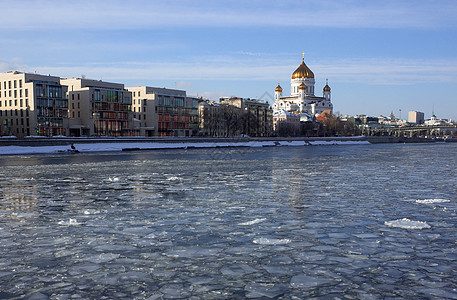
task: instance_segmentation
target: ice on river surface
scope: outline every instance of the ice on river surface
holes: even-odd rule
[[[239,223],[239,225],[246,226],[248,226],[256,224],[263,222],[267,220],[266,218],[258,218],[250,221]]]
[[[253,240],[253,243],[263,245],[276,245],[287,244],[291,242],[291,240],[289,239],[282,239],[270,238],[260,237],[262,238],[257,238]]]
[[[451,201],[448,199],[442,199],[436,198],[434,199],[420,199],[416,200],[416,203],[423,204],[428,204],[443,203],[447,203]]]
[[[426,229],[432,227],[423,221],[414,221],[407,218],[402,218],[404,219],[399,219],[392,221],[386,221],[385,224],[386,225],[390,227],[396,228],[411,229]]]
[[[0,157],[0,299],[346,299],[457,299],[457,213],[455,184],[457,177],[457,143],[440,145],[368,145],[311,147],[278,147],[160,150],[149,152],[108,153],[72,155],[64,154]]]

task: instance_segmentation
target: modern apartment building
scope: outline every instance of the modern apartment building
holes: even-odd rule
[[[0,105],[1,135],[12,135],[21,138],[27,136],[56,136],[68,134],[68,102],[65,96],[67,87],[60,84],[60,78],[55,76],[25,73],[14,71],[3,73],[0,74]]]
[[[133,100],[132,109],[135,126],[141,136],[191,136],[197,134],[198,128],[198,99],[186,96],[186,92],[182,90],[169,89],[145,86],[129,87],[126,89],[131,92],[133,96]]]
[[[124,89],[124,84],[107,82],[82,78],[73,78],[69,79],[61,79],[60,83],[67,88],[69,122],[69,135],[74,136],[130,136],[135,135],[131,111],[132,99],[132,93]]]

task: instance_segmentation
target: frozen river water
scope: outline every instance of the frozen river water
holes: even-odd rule
[[[389,144],[382,145],[283,147],[224,149],[176,150],[122,153],[21,155],[0,157],[0,299],[269,299],[301,299],[314,297],[328,299],[457,298],[457,144],[423,144],[409,145]]]

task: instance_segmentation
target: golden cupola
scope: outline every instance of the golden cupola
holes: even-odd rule
[[[304,58],[303,57],[302,62],[298,68],[294,71],[291,77],[292,79],[303,78],[314,78],[314,74],[307,66],[304,62]]]
[[[279,83],[278,82],[278,86],[275,88],[275,92],[282,92],[283,90]]]
[[[331,90],[331,89],[328,84],[328,78],[326,81],[326,84],[323,89],[324,92],[330,92]]]
[[[307,87],[303,81],[299,86],[299,89],[302,90],[306,90]]]

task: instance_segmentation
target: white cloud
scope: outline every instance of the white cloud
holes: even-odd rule
[[[40,1],[27,1],[7,0],[2,2],[2,11],[0,15],[0,28],[11,29],[13,23],[15,29],[41,29],[45,28],[58,30],[79,28],[114,29],[172,27],[205,27],[226,26],[230,27],[251,26],[302,26],[335,27],[403,28],[416,27],[427,28],[456,27],[457,7],[452,0],[435,2],[423,1],[353,1],[349,0],[312,2],[306,1],[220,1],[146,1],[142,0],[130,1],[97,1],[81,0],[77,2],[44,0]]]
[[[291,74],[300,62],[293,63],[289,61],[279,64],[280,60],[274,58],[244,59],[236,59],[228,57],[198,57],[185,62],[165,62],[155,63],[131,62],[86,64],[80,65],[45,66],[25,66],[17,71],[35,72],[35,70],[43,74],[50,74],[63,77],[75,77],[85,74],[90,78],[117,81],[115,82],[153,81],[165,80],[175,82],[176,88],[183,88],[188,89],[192,86],[190,82],[197,80],[208,81],[216,80],[221,81],[271,81],[275,83],[278,78],[283,82],[289,82]],[[426,84],[447,82],[452,83],[457,83],[457,60],[423,60],[378,58],[362,59],[352,58],[354,59],[327,59],[325,64],[307,63],[316,75],[316,83],[325,82],[325,78],[329,78],[331,82],[350,83],[361,83],[373,85],[404,85],[422,83]],[[4,62],[0,64],[0,68],[7,69],[10,64]]]
[[[12,59],[12,60],[8,62],[4,61],[0,61],[0,73],[7,72],[15,70],[20,70],[29,69],[29,67],[23,64],[19,59],[15,58]]]
[[[181,89],[188,88],[192,86],[192,83],[187,81],[176,81],[178,82],[174,82],[174,88]]]
[[[457,78],[453,75],[457,73],[457,60],[444,60],[440,59],[426,60],[375,58],[369,59],[340,59],[332,61],[329,59],[325,65],[320,64],[316,66],[316,71],[324,76],[330,77],[342,82],[348,82],[385,85],[404,85],[422,83],[426,84],[431,83],[441,83],[445,82],[452,83],[457,83]]]

